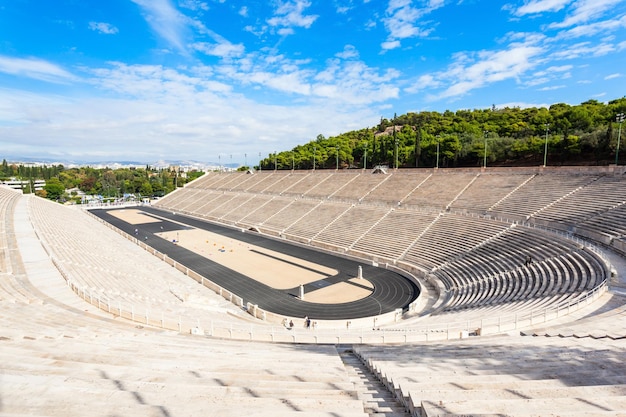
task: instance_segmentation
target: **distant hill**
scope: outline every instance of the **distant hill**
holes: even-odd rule
[[[409,113],[388,119],[382,118],[379,125],[326,138],[321,135],[310,142],[268,157],[260,162],[263,169],[359,168],[383,165],[394,167],[429,167],[516,166],[545,164],[552,165],[604,165],[616,162],[621,134],[617,116],[626,113],[626,97],[603,103],[592,99],[577,105],[558,103],[546,108],[525,108],[513,107],[450,111]],[[626,159],[625,154],[619,161]]]

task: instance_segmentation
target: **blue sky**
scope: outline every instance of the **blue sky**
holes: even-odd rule
[[[392,118],[394,113],[514,106],[546,106],[560,102],[575,104],[591,99],[606,101],[626,95],[626,0],[384,0],[277,0],[248,2],[225,0],[0,0],[0,158],[43,158],[92,162],[130,160],[148,163],[164,160],[229,161],[252,164],[274,151],[288,150],[321,134],[328,136],[376,125],[381,117]]]

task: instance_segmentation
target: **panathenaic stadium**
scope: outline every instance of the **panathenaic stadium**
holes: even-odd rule
[[[148,206],[69,207],[0,187],[0,359],[0,416],[301,416],[626,416],[626,168],[619,166],[462,169],[281,171],[209,173]]]

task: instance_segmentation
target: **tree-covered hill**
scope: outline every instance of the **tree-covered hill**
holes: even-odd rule
[[[546,165],[604,165],[616,162],[619,126],[618,115],[626,113],[626,97],[604,103],[591,99],[578,105],[558,103],[546,108],[498,108],[436,112],[409,113],[389,119],[382,118],[379,125],[326,138],[321,135],[307,144],[297,146],[291,150],[271,154],[261,161],[261,169],[357,168],[385,165],[392,167],[466,167],[543,165],[545,159]],[[625,152],[619,163],[623,164],[626,157]]]

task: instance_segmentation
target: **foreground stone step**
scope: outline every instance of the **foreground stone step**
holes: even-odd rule
[[[423,416],[427,417],[442,416],[479,415],[483,416],[490,415],[525,416],[581,416],[623,415],[626,408],[626,397],[621,396],[617,397],[567,398],[520,399],[516,400],[502,400],[498,399],[467,401],[422,401]]]

